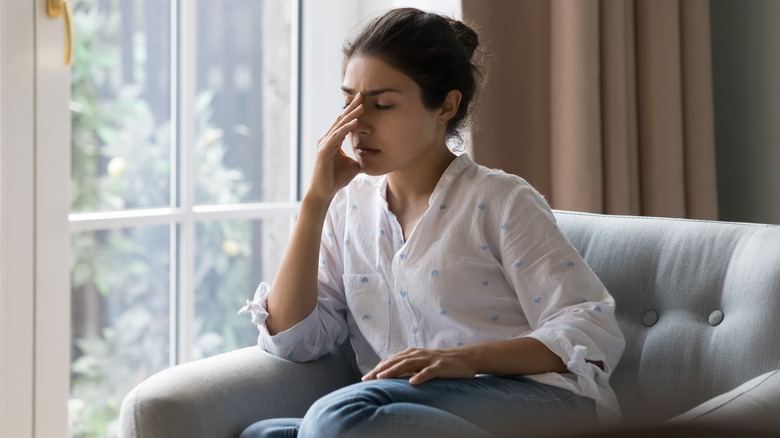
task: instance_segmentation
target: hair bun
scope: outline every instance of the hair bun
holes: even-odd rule
[[[461,21],[452,18],[448,18],[448,22],[455,32],[457,38],[465,50],[470,60],[472,58],[475,51],[479,45],[479,39],[477,33],[472,29]]]

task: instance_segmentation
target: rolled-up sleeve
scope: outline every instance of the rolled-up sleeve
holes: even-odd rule
[[[568,241],[557,226],[554,216],[542,197],[531,188],[521,186],[515,192],[507,206],[503,219],[501,240],[502,261],[508,280],[513,286],[532,330],[527,336],[538,339],[563,360],[570,372],[575,375],[580,393],[593,398],[603,406],[617,406],[608,383],[609,377],[621,356],[626,343],[616,321],[614,300],[574,247]],[[603,369],[597,366],[592,362],[603,362]]]
[[[276,356],[297,362],[304,362],[319,358],[331,349],[345,340],[347,331],[344,311],[338,303],[326,296],[319,296],[317,305],[307,317],[288,329],[273,335],[267,329],[266,321],[268,316],[267,307],[267,298],[270,292],[269,284],[261,283],[256,292],[254,300],[250,301],[238,313],[251,313],[253,323],[257,326],[260,333],[258,337],[258,345],[264,350]]]
[[[264,350],[276,356],[297,362],[303,362],[317,359],[346,340],[348,332],[346,317],[346,304],[342,276],[342,251],[338,243],[343,232],[333,220],[333,215],[328,214],[324,227],[320,248],[320,259],[318,271],[318,292],[317,305],[307,317],[288,329],[273,335],[268,330],[266,322],[269,315],[267,305],[268,296],[272,293],[271,288],[267,283],[261,283],[255,293],[254,299],[246,304],[238,313],[251,313],[252,321],[259,328],[258,345]]]

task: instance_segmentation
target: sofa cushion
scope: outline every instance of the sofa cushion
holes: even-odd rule
[[[670,420],[669,424],[695,424],[735,426],[768,431],[777,431],[780,423],[780,370],[775,370],[756,377],[730,391],[717,396]]]
[[[780,226],[674,219],[603,215],[555,211],[559,226],[616,300],[616,318],[626,338],[626,350],[610,379],[620,401],[625,420],[631,425],[656,424],[680,414],[759,375],[778,368],[780,361]]]

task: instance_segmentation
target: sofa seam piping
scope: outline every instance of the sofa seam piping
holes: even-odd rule
[[[140,397],[137,396],[140,391],[143,384],[142,382],[138,387],[137,391],[133,398],[133,424],[134,432],[136,436],[140,436],[139,432],[140,430],[139,426],[138,409],[138,401]]]
[[[760,386],[766,381],[778,373],[780,370],[776,370],[771,373],[762,380],[754,385],[753,387],[736,395],[728,400],[725,401],[717,406],[702,413],[692,418],[688,423],[688,425],[699,419],[714,412],[744,395],[754,390]]]
[[[691,223],[727,224],[730,225],[746,226],[760,228],[774,228],[779,226],[775,224],[754,223],[746,222],[723,221],[702,219],[682,218],[655,216],[621,215],[616,214],[596,213],[581,212],[569,210],[552,209],[554,214],[559,213],[566,215],[589,217],[596,216],[604,216],[612,218],[641,219],[640,220],[660,220],[676,222]]]

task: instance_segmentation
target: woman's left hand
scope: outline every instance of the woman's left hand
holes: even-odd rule
[[[435,378],[474,378],[476,371],[468,359],[466,351],[462,349],[448,350],[418,349],[409,348],[381,362],[363,377],[363,381],[378,379],[402,377],[408,377],[411,384],[416,385]]]

